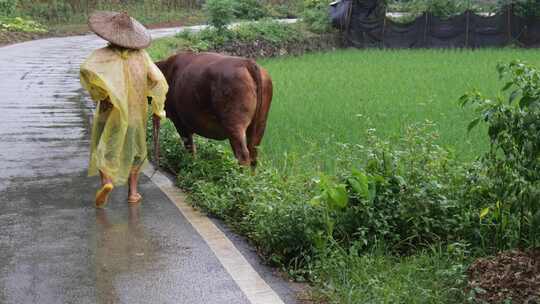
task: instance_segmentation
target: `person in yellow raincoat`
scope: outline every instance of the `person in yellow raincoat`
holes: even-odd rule
[[[94,51],[81,66],[80,73],[81,84],[89,93],[91,97],[97,104],[92,131],[89,170],[89,176],[100,174],[102,186],[96,193],[96,207],[102,207],[106,204],[108,196],[114,186],[129,182],[128,203],[138,203],[142,198],[137,189],[138,176],[141,168],[147,159],[146,131],[148,104],[148,98],[150,96],[154,121],[165,118],[164,103],[168,85],[163,75],[144,49],[150,45],[151,37],[145,27],[125,13],[107,12],[96,12],[89,17],[89,27],[99,36],[110,42],[109,46]]]

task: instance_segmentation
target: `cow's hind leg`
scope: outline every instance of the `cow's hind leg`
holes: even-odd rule
[[[252,132],[251,128],[253,128],[255,124],[251,124],[247,132],[248,136],[247,141],[247,146],[250,156],[250,164],[253,170],[256,168],[257,164],[257,159],[258,155],[257,146],[261,140],[257,140],[256,136],[257,135]]]
[[[196,147],[193,140],[193,134],[188,134],[184,136],[181,136],[185,149],[192,154],[193,157],[197,156],[196,155]]]
[[[231,135],[229,140],[235,156],[239,162],[239,164],[243,166],[247,166],[251,164],[250,155],[250,151],[248,150],[245,132],[235,132],[231,134]]]
[[[185,149],[189,152],[194,156],[195,156],[196,152],[196,148],[193,141],[193,133],[189,133],[187,130],[179,120],[171,119],[173,122],[177,131],[180,136]]]

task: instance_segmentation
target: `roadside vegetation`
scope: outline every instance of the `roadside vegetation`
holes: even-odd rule
[[[524,89],[537,87],[538,73],[534,68],[518,63],[499,66],[502,84],[497,75],[497,62],[510,62],[517,57],[538,64],[534,51],[507,49],[470,51],[454,50],[347,50],[301,56],[258,60],[273,76],[275,93],[267,131],[261,149],[262,161],[255,175],[237,165],[227,144],[197,138],[197,159],[185,152],[171,122],[164,123],[161,140],[165,167],[178,174],[178,185],[190,193],[191,202],[199,208],[224,220],[240,233],[249,237],[269,264],[281,267],[297,280],[309,280],[317,286],[315,295],[333,303],[472,303],[484,293],[483,284],[469,285],[467,267],[477,258],[515,247],[534,248],[540,236],[534,229],[535,218],[540,216],[534,200],[538,176],[524,169],[537,163],[534,129],[524,137],[514,129],[532,126],[514,125],[522,119],[530,122],[536,114],[537,94]],[[204,51],[217,49],[231,37],[231,41],[273,39],[282,44],[303,37],[299,29],[309,29],[308,25],[288,25],[262,22],[257,25],[243,25],[235,29],[216,29],[160,40],[149,50],[154,59],[161,59],[178,50]],[[499,101],[492,103],[477,92],[491,92]],[[504,107],[494,106],[508,103],[508,95],[513,102]],[[495,128],[500,131],[500,137],[493,137]],[[499,117],[490,121],[486,113]],[[463,92],[473,92],[460,98]],[[508,183],[515,179],[523,183]]]
[[[501,277],[496,270],[482,271],[488,258],[473,263],[476,259],[514,248],[534,248],[538,246],[540,221],[538,159],[540,152],[536,120],[540,119],[540,74],[536,68],[514,60],[519,58],[535,65],[540,64],[535,51],[515,49],[487,50],[349,50],[265,59],[269,55],[245,52],[239,55],[252,55],[272,74],[275,90],[268,128],[261,149],[261,161],[256,174],[239,167],[227,144],[196,137],[198,152],[196,159],[185,151],[171,122],[164,123],[161,139],[164,166],[178,175],[177,185],[189,193],[193,205],[223,220],[254,243],[267,263],[280,267],[296,280],[307,280],[316,285],[314,296],[330,303],[482,303],[483,299],[495,303],[521,302],[527,297],[540,297],[535,290],[534,263],[525,262],[516,271],[534,276],[525,288],[515,288],[512,270]],[[151,56],[158,61],[179,50],[227,52],[228,43],[271,44],[283,48],[310,35],[327,35],[330,28],[319,30],[316,25],[329,21],[323,18],[313,23],[308,19],[294,26],[268,21],[227,28],[232,16],[226,12],[227,22],[220,23],[219,16],[230,9],[230,4],[219,3],[214,9],[207,5],[207,14],[218,16],[210,29],[197,33],[187,33],[157,41],[150,50]],[[501,260],[526,259],[527,253],[500,255]],[[322,6],[310,1],[304,3],[304,10],[320,10]]]
[[[162,0],[158,1],[142,0],[116,0],[112,1],[94,0],[65,0],[43,1],[0,0],[0,44],[3,44],[47,36],[57,36],[87,33],[89,30],[87,26],[87,19],[90,13],[97,10],[125,11],[148,27],[159,27],[203,24],[207,22],[207,17],[204,8],[209,1],[189,0]],[[292,1],[274,0],[230,0],[233,20],[255,20],[263,18],[290,18],[298,16],[303,11],[303,2],[299,0]]]

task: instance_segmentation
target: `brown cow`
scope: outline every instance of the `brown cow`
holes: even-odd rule
[[[195,155],[196,149],[193,142],[193,133],[210,139],[223,140],[228,139],[236,157],[241,165],[250,165],[255,168],[257,161],[257,147],[261,142],[265,129],[273,92],[271,79],[266,70],[260,67],[252,60],[213,53],[193,53],[189,52],[176,54],[157,64],[165,76],[170,86],[165,105],[167,117],[172,120],[187,149]]]

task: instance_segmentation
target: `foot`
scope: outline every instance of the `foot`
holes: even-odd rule
[[[103,208],[106,204],[108,200],[108,197],[110,193],[113,189],[113,184],[111,183],[106,183],[97,191],[95,205],[96,203],[96,208]]]
[[[142,196],[138,193],[133,193],[128,195],[128,203],[133,204],[139,203],[142,199]]]

